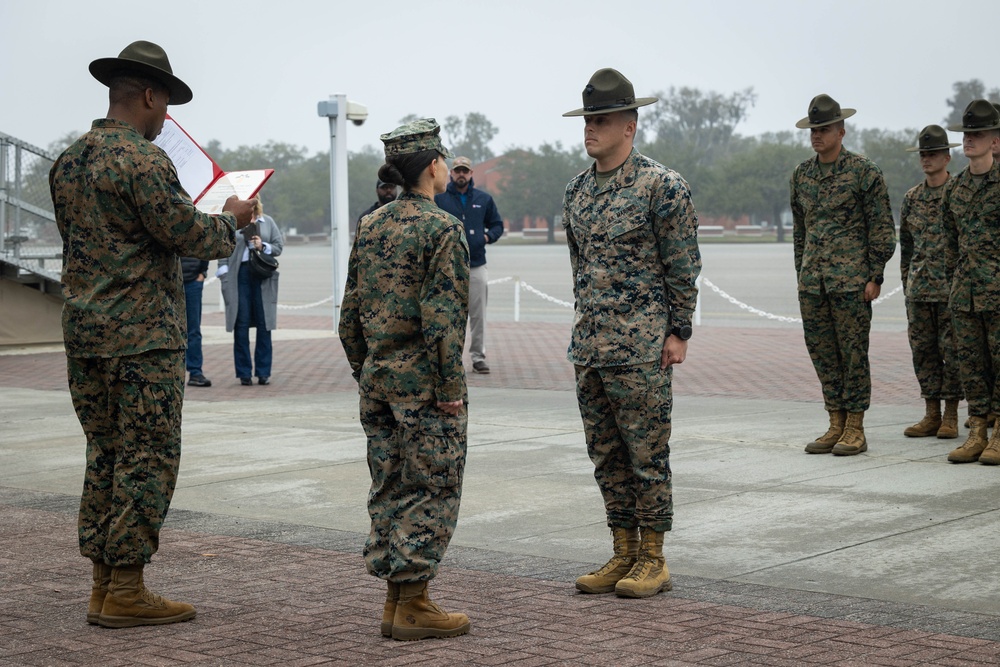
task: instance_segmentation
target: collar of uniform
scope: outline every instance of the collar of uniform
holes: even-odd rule
[[[596,176],[596,161],[591,167],[589,171],[591,179],[591,192],[596,195],[600,192],[628,187],[634,184],[638,166],[639,152],[633,147],[629,155],[626,159],[622,166],[614,176],[608,180],[600,190],[597,189]]]
[[[420,201],[432,201],[434,200],[426,196],[415,191],[403,191],[396,200],[397,201],[415,200]]]
[[[117,129],[128,130],[137,134],[139,134],[138,130],[128,122],[120,120],[108,118],[94,120],[92,124],[92,129],[96,129],[100,128],[105,129]]]
[[[844,164],[849,156],[854,155],[843,146],[831,169],[827,175],[832,175],[841,173],[844,168]],[[820,166],[819,158],[818,154],[811,159],[810,175],[818,179],[822,178],[824,175]]]
[[[951,179],[959,181],[955,187],[964,187],[972,189],[976,189],[976,184],[982,185],[1000,182],[1000,161],[995,160],[990,170],[981,178],[973,175],[969,166],[965,166],[958,176]]]

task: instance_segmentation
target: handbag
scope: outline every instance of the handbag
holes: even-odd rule
[[[249,268],[255,275],[262,279],[266,279],[270,278],[276,273],[279,266],[278,260],[274,257],[259,250],[254,247],[249,247]]]

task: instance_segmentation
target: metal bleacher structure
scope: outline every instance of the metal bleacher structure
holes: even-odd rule
[[[60,318],[62,302],[60,284],[61,260],[61,241],[55,221],[48,183],[48,174],[55,157],[47,151],[0,132],[0,347],[57,343],[62,341]]]

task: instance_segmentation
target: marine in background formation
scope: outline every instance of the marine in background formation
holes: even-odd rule
[[[810,102],[807,115],[795,124],[799,129],[809,129],[812,147],[818,155],[796,166],[790,184],[793,225],[794,259],[805,342],[822,388],[825,409],[829,412],[829,429],[804,449],[811,454],[856,455],[869,449],[864,431],[864,416],[870,405],[871,383],[868,353],[873,300],[878,297],[884,278],[884,267],[895,251],[895,228],[887,189],[881,170],[872,160],[843,149],[844,121],[856,113],[855,109],[843,108],[831,97],[821,93]]]

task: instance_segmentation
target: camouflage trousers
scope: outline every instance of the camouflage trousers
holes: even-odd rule
[[[449,415],[430,403],[392,404],[362,397],[360,403],[360,419],[367,436],[367,456],[372,482],[368,498],[371,529],[363,552],[369,574],[386,580],[401,583],[433,579],[456,527],[459,511],[467,443],[467,414],[465,410],[458,416]]]
[[[991,412],[1000,412],[1000,404],[994,394],[997,383],[995,369],[1000,369],[1000,312],[970,312],[951,310],[956,350],[961,374],[962,383],[969,408],[969,415],[984,416]]]
[[[964,397],[953,335],[951,313],[946,302],[913,301],[905,299],[908,324],[908,336],[912,354],[913,366],[921,391],[921,398],[935,400],[960,400]]]
[[[817,294],[800,291],[798,295],[806,345],[822,388],[826,411],[844,410],[851,412],[864,412],[870,407],[871,383],[868,351],[872,312],[871,303],[864,301],[863,291],[840,293],[824,292]]]
[[[671,468],[669,464],[672,398],[671,383],[672,369],[660,370],[658,361],[644,364],[599,368],[576,365],[576,392],[586,438],[588,453],[595,467],[595,478],[602,494],[610,527],[631,528],[642,526],[660,532],[671,531],[673,513]]]
[[[81,554],[93,561],[119,567],[148,563],[158,548],[160,530],[167,514],[176,483],[181,453],[181,418],[184,386],[185,350],[155,350],[132,356],[105,358],[67,358],[68,382],[72,401],[87,441],[86,467],[78,521],[78,537]]]

